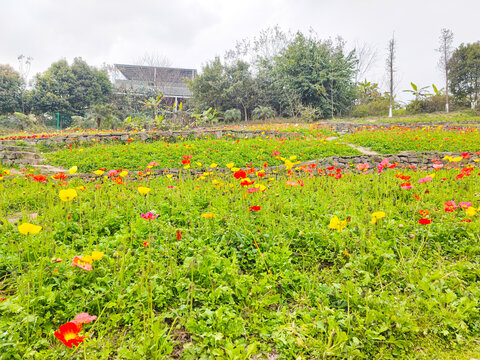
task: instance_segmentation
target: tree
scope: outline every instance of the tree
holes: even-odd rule
[[[32,110],[37,113],[54,113],[58,112],[68,114],[84,116],[89,107],[98,104],[104,104],[109,101],[109,97],[112,91],[112,86],[106,72],[99,70],[88,65],[85,61],[80,58],[75,58],[71,66],[64,60],[53,63],[45,73],[36,75],[34,86],[29,95],[29,99],[32,105]]]
[[[31,66],[31,62],[33,58],[29,56],[27,57],[23,55],[20,55],[16,58],[19,62],[19,69],[20,75],[23,81],[21,94],[21,98],[22,112],[25,113],[25,95],[26,87],[28,83],[28,78],[30,71]]]
[[[453,53],[448,63],[450,78],[451,89],[454,96],[461,102],[469,102],[472,109],[475,109],[478,103],[480,88],[480,42],[469,44],[461,44]]]
[[[254,108],[256,100],[256,94],[255,81],[249,69],[249,64],[243,61],[238,61],[236,64],[226,67],[226,73],[229,86],[227,89],[227,95],[231,98],[231,102],[235,103],[238,107],[242,106],[245,121],[248,121],[249,114]]]
[[[202,111],[206,110],[210,107],[222,111],[235,107],[235,105],[229,104],[226,93],[229,86],[224,65],[221,62],[220,58],[216,57],[214,60],[206,64],[202,69],[202,73],[189,82],[188,80],[188,85],[193,94],[193,102],[196,108]]]
[[[278,82],[286,97],[298,95],[302,105],[315,107],[321,116],[335,115],[346,111],[353,105],[355,97],[355,89],[354,78],[356,59],[353,51],[345,54],[343,41],[338,41],[336,46],[330,41],[321,41],[312,36],[307,37],[300,32],[295,38],[276,58],[274,68]]]
[[[446,100],[445,109],[448,114],[449,110],[449,69],[448,65],[453,51],[452,52],[453,33],[451,30],[443,28],[441,31],[440,40],[440,46],[436,50],[440,53],[440,57],[438,65],[442,69],[445,80],[445,90]]]
[[[355,77],[355,81],[357,84],[360,83],[360,79],[365,79],[368,73],[377,60],[377,53],[376,49],[365,43],[363,44],[357,44],[355,47],[355,53],[357,57],[358,61],[356,66]]]
[[[394,74],[396,70],[395,68],[396,46],[396,42],[393,34],[393,36],[389,43],[387,50],[388,51],[386,64],[389,75],[389,117],[392,117],[393,112],[394,94]]]
[[[0,65],[0,114],[12,113],[21,109],[21,97],[22,91],[23,81],[19,73],[12,68],[11,66],[7,65]]]

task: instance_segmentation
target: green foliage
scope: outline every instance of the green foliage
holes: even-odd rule
[[[309,122],[313,122],[317,120],[319,118],[317,110],[313,107],[308,105],[308,106],[299,105],[299,110],[300,118],[304,121]]]
[[[6,114],[21,110],[21,101],[23,80],[18,72],[14,70],[11,66],[7,65],[0,65],[0,114]]]
[[[472,109],[476,108],[479,100],[480,92],[480,42],[469,44],[461,44],[454,52],[448,64],[450,79],[450,87],[453,94],[459,102],[465,104],[470,103]]]
[[[149,163],[154,161],[159,163],[161,168],[178,167],[183,167],[181,161],[184,155],[192,156],[192,168],[207,168],[212,163],[216,163],[220,167],[225,167],[228,162],[233,162],[238,166],[244,166],[250,163],[254,166],[260,168],[266,163],[270,165],[280,165],[284,162],[276,155],[271,155],[278,151],[283,155],[297,156],[299,160],[322,158],[335,155],[357,155],[361,153],[343,144],[331,142],[326,142],[322,140],[329,132],[324,133],[320,130],[316,132],[316,139],[301,136],[297,139],[240,139],[233,141],[231,136],[225,135],[224,139],[213,138],[208,137],[196,140],[168,139],[151,143],[143,143],[136,141],[130,141],[124,144],[79,144],[73,148],[68,146],[63,149],[50,153],[45,154],[50,163],[67,168],[76,165],[81,171],[88,172],[104,167],[115,168],[135,168],[139,166],[144,169]],[[196,165],[197,161],[202,165]]]
[[[406,111],[408,114],[427,113],[437,112],[444,111],[445,107],[446,99],[446,95],[436,95],[428,97],[421,99],[415,100],[409,103],[406,107]],[[454,107],[450,107],[451,110],[454,110]]]
[[[58,197],[59,182],[48,177],[46,184],[36,182],[31,177],[5,178],[0,184],[0,257],[0,329],[1,359],[140,359],[236,359],[265,358],[269,353],[281,359],[322,358],[395,359],[421,358],[457,359],[478,357],[480,278],[479,214],[469,218],[462,208],[450,213],[442,211],[446,200],[478,202],[479,182],[472,178],[456,179],[457,170],[438,170],[434,179],[426,185],[417,183],[427,173],[403,168],[404,176],[411,176],[421,200],[416,200],[411,191],[401,189],[395,170],[387,169],[383,173],[355,174],[349,170],[340,178],[309,173],[287,175],[283,172],[263,178],[250,176],[267,189],[249,194],[232,175],[215,172],[203,177],[176,176],[141,179],[131,171],[122,186],[102,176],[86,181],[79,178],[68,178],[69,188],[82,187],[74,201],[65,204]],[[68,349],[52,334],[82,311],[99,317],[92,323],[83,325],[84,342],[77,348]],[[96,250],[105,252],[104,258],[93,262],[91,272],[72,266],[73,256],[84,256]],[[21,235],[9,220],[21,213],[18,223],[31,222],[43,226],[38,235]],[[333,215],[348,220],[344,231],[328,229]],[[419,225],[420,209],[430,210],[431,225]],[[139,214],[154,210],[159,216],[152,220],[143,220]],[[372,213],[385,211],[385,217],[372,224]],[[152,189],[148,196],[138,194],[139,184]],[[301,180],[304,186],[286,186],[287,180]],[[259,212],[248,211],[254,205],[262,206]],[[200,216],[206,213],[215,213],[213,219]],[[300,152],[304,144],[295,141]],[[233,160],[228,154],[223,162]]]
[[[345,114],[353,104],[355,97],[355,86],[353,82],[356,60],[354,52],[345,54],[344,45],[340,40],[336,45],[329,41],[323,42],[313,37],[307,37],[299,32],[295,39],[276,57],[274,71],[278,74],[277,78],[282,87],[291,93],[298,94],[303,105],[310,105],[316,108],[320,115],[324,117]]]
[[[329,117],[345,114],[353,104],[355,96],[355,87],[353,81],[356,59],[353,51],[345,55],[344,44],[340,41],[335,44],[329,41],[322,42],[314,37],[307,37],[300,33],[291,41],[279,41],[277,45],[283,46],[271,55],[261,55],[257,52],[251,63],[246,62],[240,54],[231,55],[223,64],[218,57],[204,67],[200,75],[188,84],[193,93],[193,101],[198,110],[205,110],[211,107],[223,112],[231,108],[242,109],[243,117],[246,121],[254,109],[260,106],[268,106],[281,115],[287,114],[291,116],[299,116],[299,105],[313,106],[321,117]],[[259,42],[258,47],[262,47]]]
[[[379,97],[370,101],[361,103],[356,105],[355,106],[350,114],[354,117],[358,117],[387,116],[389,111],[389,99],[384,97]]]
[[[106,72],[89,66],[85,61],[80,58],[75,58],[71,66],[64,60],[53,63],[45,73],[36,75],[34,87],[28,95],[28,103],[32,111],[38,114],[58,112],[84,116],[89,108],[97,104],[103,104],[107,103],[112,90],[112,86]]]
[[[221,62],[220,58],[216,57],[213,61],[207,63],[202,69],[202,73],[196,77],[191,81],[187,82],[193,94],[193,103],[198,110],[203,111],[211,107],[222,111],[233,107],[227,98],[227,90],[229,86],[227,82],[224,65]]]
[[[253,119],[260,120],[262,120],[271,119],[275,117],[275,112],[271,107],[265,106],[259,106],[253,110],[252,115]]]
[[[418,127],[410,127],[394,126],[388,129],[378,129],[373,131],[366,127],[352,134],[346,135],[343,138],[345,141],[367,147],[384,154],[391,154],[398,153],[402,151],[432,151],[455,152],[476,152],[480,151],[480,135],[476,128],[472,127],[465,130],[451,129],[447,127],[439,129],[433,123],[432,126]]]
[[[32,131],[40,132],[45,130],[45,126],[43,121],[41,117],[37,117],[33,114],[26,115],[18,112],[16,112],[13,114],[7,115],[0,117],[0,128],[5,129],[9,131],[16,130],[24,130],[28,129]]]
[[[230,122],[237,122],[241,120],[242,119],[242,115],[240,110],[233,108],[235,109],[230,109],[225,111],[223,117],[225,121]]]

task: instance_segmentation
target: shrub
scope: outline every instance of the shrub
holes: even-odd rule
[[[96,123],[95,119],[91,118],[88,118],[80,116],[72,116],[72,124],[70,128],[91,129],[92,129],[96,127]]]
[[[238,109],[233,108],[226,111],[225,110],[224,116],[224,120],[228,122],[232,121],[233,122],[237,121],[241,121],[242,115],[240,110]]]
[[[275,112],[271,107],[265,106],[259,106],[253,110],[252,115],[253,119],[258,120],[263,120],[273,118],[276,116]]]
[[[444,111],[445,107],[446,99],[444,95],[437,95],[429,97],[423,99],[415,100],[409,103],[406,108],[406,112],[409,114],[426,113],[430,113]]]
[[[354,117],[359,117],[380,116],[387,116],[389,111],[389,98],[379,98],[367,103],[360,104],[355,106],[351,114]]]
[[[312,122],[316,121],[319,117],[319,115],[317,109],[309,105],[308,106],[302,105],[299,108],[300,115],[301,119],[307,122]]]

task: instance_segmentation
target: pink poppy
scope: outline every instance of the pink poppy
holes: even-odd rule
[[[90,271],[93,270],[92,265],[82,260],[81,256],[75,256],[72,261],[72,266],[76,266],[86,271]]]
[[[155,219],[160,215],[155,214],[151,212],[146,212],[148,213],[141,213],[141,217],[144,219],[151,220],[151,219]]]
[[[97,316],[93,316],[88,314],[89,313],[81,313],[77,315],[76,315],[75,319],[71,322],[73,322],[77,324],[84,324],[89,323],[97,319]]]
[[[466,208],[472,207],[472,203],[470,202],[460,202],[458,205],[459,207],[463,209],[468,209]]]
[[[369,164],[367,163],[361,163],[356,165],[356,169],[360,171],[365,171],[369,169]]]
[[[454,201],[448,201],[444,203],[445,207],[445,212],[453,212],[457,207],[457,206]]]
[[[419,183],[423,183],[432,181],[432,177],[427,176],[427,177],[419,179],[418,181]]]
[[[414,187],[410,184],[412,183],[402,183],[401,186],[402,189],[411,189]]]

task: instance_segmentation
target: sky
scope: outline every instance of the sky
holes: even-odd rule
[[[367,79],[379,83],[385,91],[387,84],[385,61],[388,43],[394,33],[397,44],[396,77],[398,98],[406,100],[409,96],[401,90],[410,89],[410,81],[422,87],[434,85],[443,88],[444,80],[437,65],[440,30],[448,27],[454,34],[454,48],[461,43],[472,43],[480,40],[480,28],[478,24],[479,0],[278,0],[177,0],[173,1],[155,0],[0,0],[0,64],[9,64],[18,70],[19,64],[17,57],[21,54],[32,58],[29,77],[44,71],[54,62],[61,59],[71,61],[76,57],[82,57],[88,64],[96,66],[117,63],[131,63],[145,54],[156,54],[167,58],[173,67],[194,68],[201,70],[202,65],[234,47],[237,41],[258,35],[261,30],[277,25],[285,31],[301,31],[305,33],[312,29],[322,39],[341,37],[345,40],[347,49],[363,44],[376,51],[376,61],[367,74]]]

